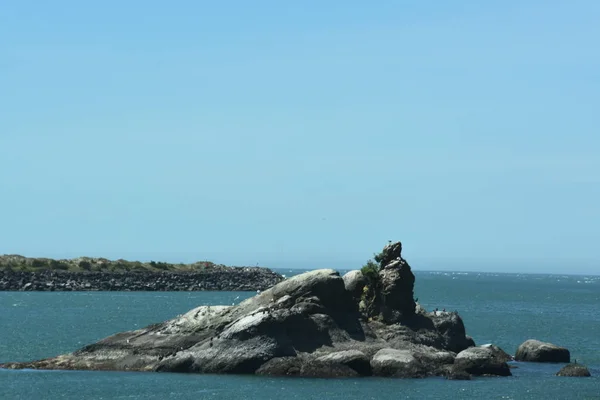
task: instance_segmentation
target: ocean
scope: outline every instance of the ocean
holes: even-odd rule
[[[471,381],[449,381],[442,378],[412,379],[408,380],[375,378],[345,379],[274,378],[268,377],[74,371],[0,370],[0,399],[238,399],[424,399],[600,399],[600,276],[584,276],[416,271],[415,296],[424,307],[459,311],[464,320],[468,333],[479,344],[494,343],[513,355],[518,345],[527,339],[535,338],[570,348],[572,358],[589,367],[593,378],[567,378],[553,376],[562,366],[554,364],[515,363],[514,376],[506,378],[477,378]],[[254,294],[247,292],[0,292],[0,362],[33,360],[66,353],[120,331],[136,329],[171,318],[199,305],[234,304]],[[297,271],[277,271],[291,275]]]

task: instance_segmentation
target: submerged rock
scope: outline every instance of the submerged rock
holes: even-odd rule
[[[360,313],[356,297],[361,278],[356,273],[344,279],[334,270],[326,269],[313,271],[292,277],[234,306],[201,306],[171,320],[134,331],[119,333],[72,353],[33,362],[9,363],[0,366],[6,368],[155,371],[164,372],[223,373],[320,377],[365,376],[424,377],[434,375],[460,377],[483,374],[505,375],[505,363],[494,349],[480,348],[470,351],[466,350],[475,343],[466,334],[462,318],[455,312],[416,312],[413,297],[414,276],[405,260],[400,258],[401,244],[390,244],[384,252],[384,258],[389,261],[382,271],[381,297],[385,312],[380,319]]]
[[[517,350],[515,356],[515,360],[519,361],[540,362],[569,363],[570,361],[570,353],[568,349],[552,344],[533,339],[529,339],[520,345]]]
[[[587,367],[581,364],[570,363],[565,366],[556,374],[557,376],[572,377],[590,377],[591,374]]]

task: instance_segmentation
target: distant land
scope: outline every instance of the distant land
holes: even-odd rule
[[[211,290],[238,290],[245,291],[264,290],[283,280],[283,276],[267,268],[255,267],[232,267],[207,261],[203,261],[190,264],[175,264],[155,261],[145,262],[86,257],[68,259],[30,258],[19,255],[2,255],[0,259],[0,291],[188,291]]]
[[[189,264],[179,263],[172,263],[149,261],[151,262],[131,261],[122,259],[114,260],[103,258],[81,257],[70,259],[30,258],[19,255],[2,255],[0,258],[0,268],[16,271],[26,271],[33,272],[45,270],[80,272],[88,271],[103,272],[125,272],[129,271],[150,272],[159,272],[163,271],[178,272],[198,272],[211,269],[228,268],[224,265],[218,264],[208,261],[201,261]]]

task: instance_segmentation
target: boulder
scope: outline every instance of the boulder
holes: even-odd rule
[[[462,319],[457,312],[441,311],[435,311],[428,314],[430,319],[433,323],[434,327],[444,341],[441,345],[457,353],[467,348],[475,346],[475,343],[472,338],[466,335],[466,330]]]
[[[267,291],[263,293],[262,297],[275,300],[287,295],[294,300],[300,297],[316,297],[323,306],[332,308],[336,310],[345,310],[352,309],[349,293],[346,291],[343,279],[339,275],[337,271],[330,269],[323,269],[307,272],[290,278],[276,285]],[[247,302],[251,303],[253,299],[248,299]]]
[[[570,363],[565,366],[560,370],[558,371],[557,376],[574,377],[589,377],[591,376],[590,372],[587,367],[581,364]]]
[[[471,347],[458,353],[454,361],[453,374],[467,373],[473,375],[485,375],[510,376],[511,374],[508,364],[504,360],[503,351],[499,352],[490,347]]]
[[[390,348],[384,348],[377,352],[373,357],[371,361],[371,365],[374,375],[405,378],[412,377],[423,377],[427,375],[427,372],[419,361],[415,357],[412,351],[408,350],[401,350]]]
[[[539,362],[570,363],[570,353],[568,349],[552,344],[533,339],[529,339],[520,345],[517,350],[515,356],[515,360],[520,361]]]
[[[327,366],[338,365],[343,365],[355,371],[359,375],[364,376],[368,376],[372,374],[372,371],[369,358],[362,352],[358,350],[347,350],[345,351],[339,351],[322,356],[316,359],[316,362]]]
[[[499,347],[495,345],[491,344],[485,344],[480,346],[480,347],[490,349],[494,355],[495,359],[500,360],[504,361],[502,362],[507,362],[514,361],[514,357],[509,354]]]
[[[359,299],[362,295],[363,289],[367,283],[366,279],[360,270],[352,270],[345,274],[343,277],[344,284],[346,289],[355,299]]]

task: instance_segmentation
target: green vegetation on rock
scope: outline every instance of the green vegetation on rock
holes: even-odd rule
[[[366,278],[367,282],[363,290],[361,298],[361,303],[364,308],[363,310],[368,317],[376,318],[378,315],[378,303],[377,294],[379,294],[381,282],[379,274],[382,267],[381,263],[383,260],[383,253],[375,253],[373,259],[369,259],[361,269],[362,274]]]

